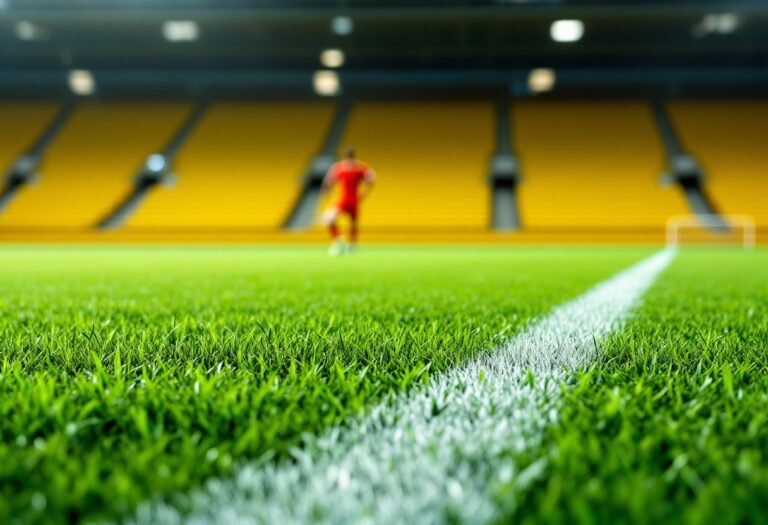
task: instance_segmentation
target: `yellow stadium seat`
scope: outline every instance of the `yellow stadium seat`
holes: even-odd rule
[[[179,154],[174,166],[177,177],[173,185],[153,188],[144,203],[128,221],[127,227],[139,229],[180,228],[186,229],[276,228],[282,225],[299,195],[302,177],[313,156],[319,152],[333,116],[334,104],[322,102],[222,103],[212,106]]]
[[[719,211],[726,214],[745,214],[754,217],[759,225],[768,225],[768,101],[675,101],[668,105],[671,118],[685,149],[698,160],[706,176],[705,187]]]
[[[662,228],[669,216],[689,213],[682,191],[677,186],[663,186],[658,179],[665,166],[663,149],[648,104],[641,101],[526,101],[515,103],[512,110],[513,135],[524,179],[519,188],[519,202],[523,226],[531,228],[579,229]]]
[[[191,108],[187,104],[159,103],[87,103],[78,108],[45,154],[39,181],[34,185],[24,187],[0,218],[0,228],[86,228],[95,226],[131,189],[134,177],[149,154],[162,148],[185,118]]]
[[[363,102],[354,106],[343,143],[355,148],[360,159],[368,163],[378,176],[375,189],[361,209],[361,222],[365,228],[386,229],[488,228],[490,219],[490,190],[487,181],[488,159],[494,148],[494,111],[492,102]]]

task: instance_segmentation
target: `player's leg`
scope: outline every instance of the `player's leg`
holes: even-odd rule
[[[349,215],[350,220],[349,237],[349,251],[353,251],[357,248],[358,228],[358,219],[357,206],[347,211]]]
[[[329,248],[329,254],[333,256],[339,255],[342,253],[344,248],[342,240],[339,233],[338,220],[340,214],[340,210],[336,205],[326,211],[323,216],[323,222],[328,229],[332,240],[331,246]]]

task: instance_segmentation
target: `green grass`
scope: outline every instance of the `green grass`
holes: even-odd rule
[[[521,462],[531,464],[544,458],[546,467],[529,487],[510,487],[499,496],[509,510],[504,519],[527,523],[764,523],[768,521],[768,268],[768,252],[685,250],[646,296],[643,306],[626,328],[608,341],[601,361],[577,375],[572,385],[564,389],[558,424],[548,430],[543,449],[531,451]]]
[[[404,389],[507,339],[528,320],[651,252],[647,249],[370,249],[353,258],[330,260],[316,249],[116,248],[5,248],[0,254],[0,523],[62,523],[124,516],[144,499],[190,489],[211,476],[228,474],[242,461],[267,455],[282,456],[306,432],[317,432],[364,408],[391,390]],[[732,382],[741,386],[741,364],[732,370]],[[765,316],[765,306],[755,303],[755,315]],[[622,376],[608,374],[602,382],[620,381]],[[603,391],[591,402],[603,403]]]

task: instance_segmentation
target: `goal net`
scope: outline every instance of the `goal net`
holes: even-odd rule
[[[717,215],[700,214],[696,215],[686,215],[670,217],[667,222],[667,246],[699,245],[726,245],[741,246],[745,248],[752,248],[755,244],[755,222],[752,217],[744,215]]]

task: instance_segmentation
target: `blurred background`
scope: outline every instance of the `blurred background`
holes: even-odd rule
[[[327,240],[316,218],[325,204],[320,193],[321,178],[343,148],[350,145],[378,173],[377,187],[361,213],[361,242],[644,242],[679,241],[688,229],[696,240],[747,243],[766,239],[768,210],[768,3],[762,1],[563,1],[233,0],[0,0],[0,237],[1,241],[316,242]]]

